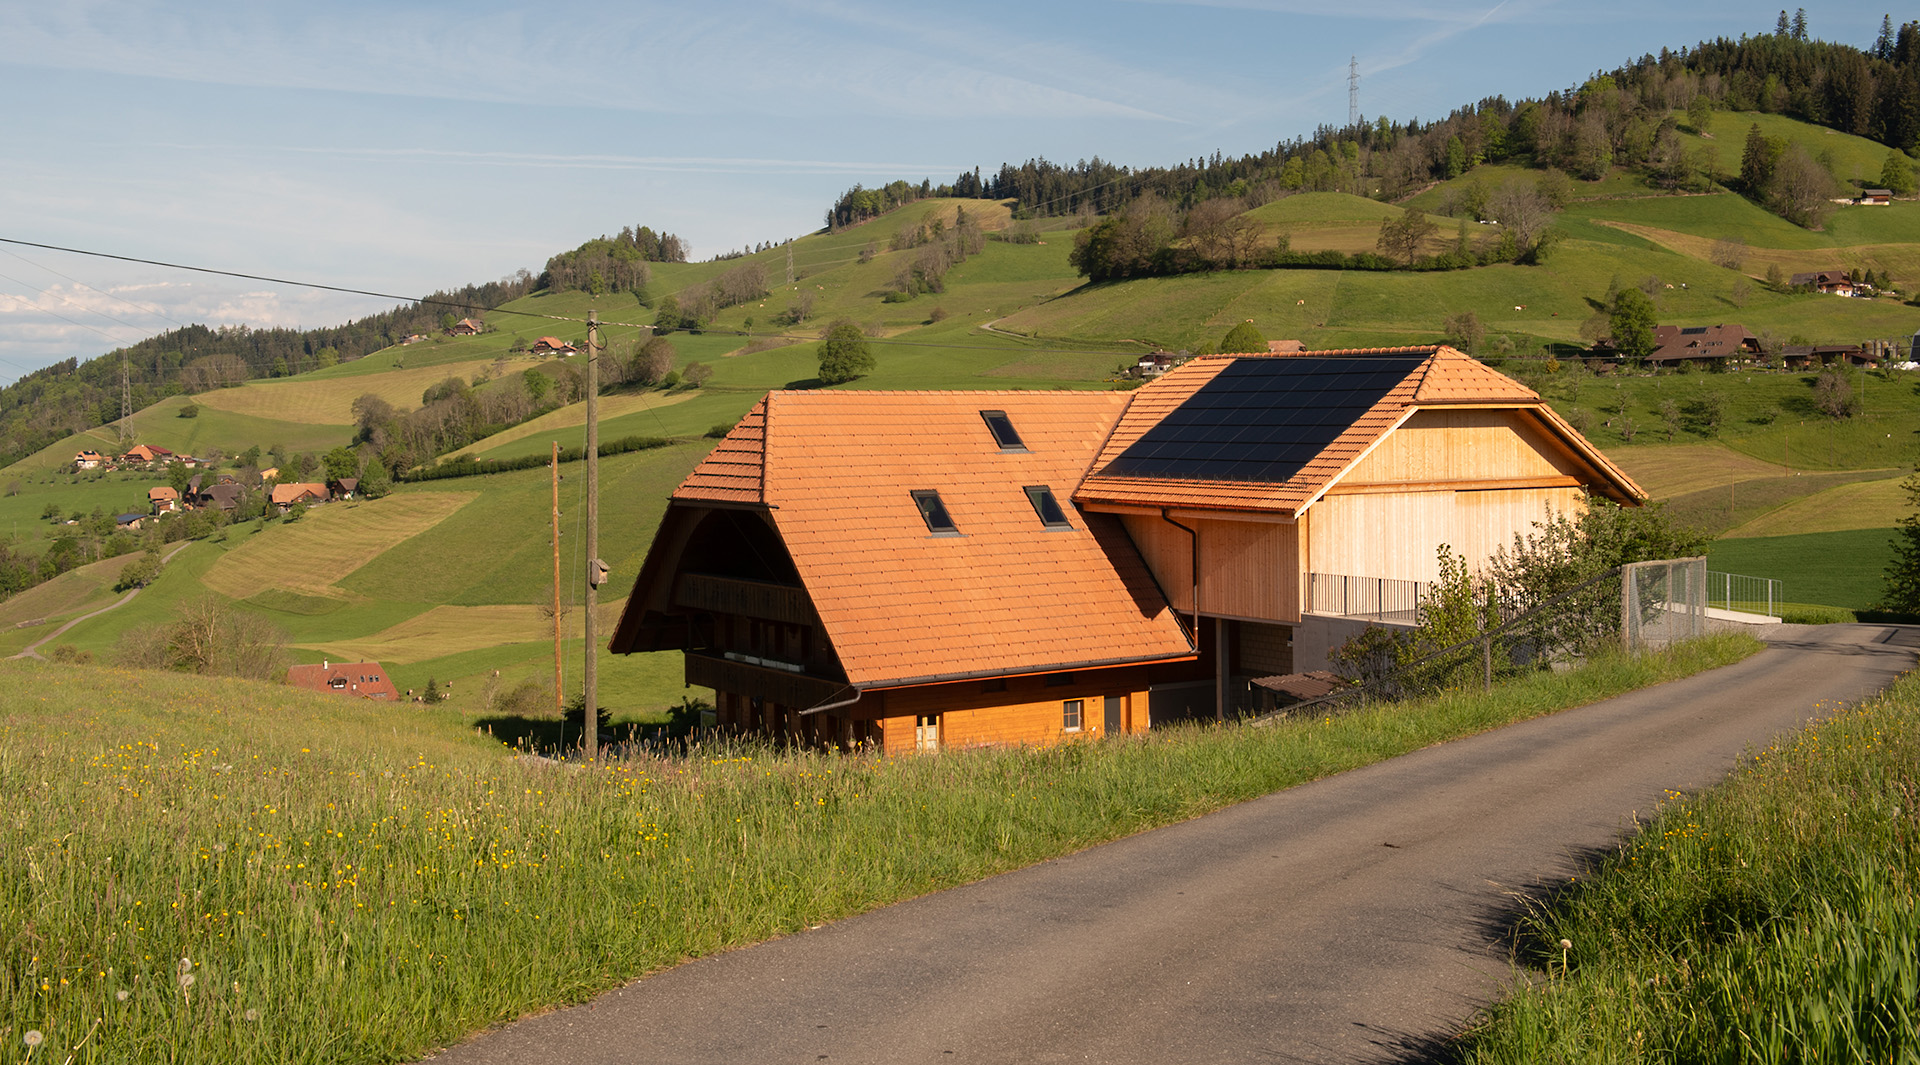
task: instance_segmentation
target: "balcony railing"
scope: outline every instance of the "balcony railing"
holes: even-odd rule
[[[1417,621],[1419,609],[1428,592],[1430,583],[1388,578],[1372,578],[1332,574],[1308,573],[1308,613],[1411,623]]]

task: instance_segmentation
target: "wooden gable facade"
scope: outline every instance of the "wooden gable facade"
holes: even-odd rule
[[[1323,668],[1327,651],[1362,624],[1327,588],[1417,586],[1435,579],[1441,543],[1478,565],[1552,511],[1576,511],[1590,493],[1633,505],[1645,494],[1528,389],[1449,347],[1198,357],[1133,393],[770,393],[676,492],[610,646],[615,652],[685,649],[688,681],[717,690],[721,724],[839,744],[873,742],[893,751],[945,744],[1035,742],[1145,728],[1155,720],[1228,714],[1252,678]],[[1049,516],[1031,492],[1050,488],[1058,510]],[[1011,448],[998,441],[993,414],[1016,434]],[[938,522],[922,496],[938,490]]]

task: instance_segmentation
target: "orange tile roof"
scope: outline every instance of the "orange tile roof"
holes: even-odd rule
[[[285,681],[288,686],[371,699],[398,700],[399,693],[392,679],[379,662],[368,662],[307,664],[290,666]]]
[[[1094,471],[1075,494],[1077,503],[1266,512],[1297,515],[1385,435],[1419,407],[1470,404],[1513,405],[1544,411],[1553,431],[1574,453],[1587,459],[1603,479],[1618,481],[1607,495],[1645,498],[1637,485],[1548,409],[1537,393],[1449,346],[1288,352],[1196,358],[1137,391],[1135,401],[1093,465]],[[1425,359],[1283,482],[1254,482],[1111,475],[1101,473],[1152,427],[1184,404],[1232,362],[1243,359],[1275,359],[1299,363],[1303,374],[1323,371],[1316,360],[1423,355]]]
[[[1112,517],[1080,515],[1068,500],[1130,398],[1118,392],[889,392],[820,390],[770,393],[673,496],[683,502],[765,503],[851,683],[877,688],[967,674],[1036,672],[1071,666],[1191,656],[1191,646],[1137,554]],[[932,536],[910,492],[937,490],[961,535]],[[1023,487],[1048,485],[1067,512],[1071,529],[1044,528]],[[1002,451],[981,416],[983,410],[1005,410],[1026,446],[1024,451]]]
[[[325,485],[314,483],[285,483],[274,486],[271,493],[271,502],[275,504],[290,504],[308,496],[324,499],[326,495]]]

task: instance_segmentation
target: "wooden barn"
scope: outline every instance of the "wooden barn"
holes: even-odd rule
[[[615,653],[683,649],[688,682],[716,689],[720,724],[830,745],[876,744],[891,752],[992,743],[1032,743],[1144,730],[1157,721],[1231,713],[1250,678],[1321,668],[1328,650],[1434,578],[1440,543],[1479,563],[1553,509],[1576,510],[1590,492],[1633,505],[1644,493],[1528,389],[1449,347],[1198,357],[1134,392],[925,392],[773,391],[675,491],[609,646]]]

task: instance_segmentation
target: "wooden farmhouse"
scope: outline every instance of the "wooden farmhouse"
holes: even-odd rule
[[[1170,719],[1226,716],[1260,698],[1251,679],[1325,668],[1327,652],[1373,621],[1410,623],[1414,596],[1435,577],[1442,543],[1477,565],[1553,511],[1577,511],[1590,493],[1634,505],[1645,493],[1528,389],[1449,347],[1196,357],[1135,392],[770,392],[674,493],[609,646],[615,653],[684,650],[687,682],[716,689],[720,725],[831,745],[875,744],[890,752],[1138,732]]]

